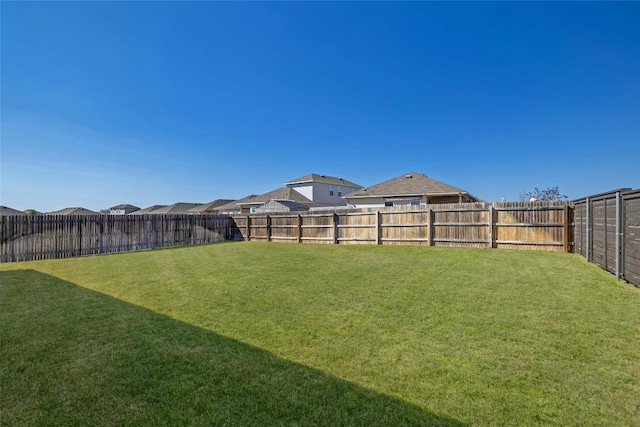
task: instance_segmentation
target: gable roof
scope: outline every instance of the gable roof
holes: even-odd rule
[[[378,197],[416,196],[431,195],[452,195],[465,194],[474,198],[465,190],[439,181],[417,172],[410,172],[364,189],[345,195],[347,199]]]
[[[308,211],[310,206],[291,200],[280,200],[272,199],[256,209],[257,212],[265,212],[274,211],[287,210],[291,212],[302,211]]]
[[[130,215],[141,215],[148,214],[157,209],[163,208],[167,206],[165,205],[153,205],[146,208],[135,211],[129,214]]]
[[[179,202],[171,205],[159,207],[146,213],[153,214],[187,214],[189,210],[202,204],[198,203],[189,203]]]
[[[6,206],[0,206],[0,216],[17,215],[26,215],[26,213]]]
[[[221,206],[217,208],[219,212],[224,213],[222,212],[236,211],[240,211],[240,207],[237,203],[245,200],[251,197],[255,197],[255,195],[251,195],[244,198],[230,202]]]
[[[360,188],[362,188],[362,186],[358,184],[345,180],[341,178],[311,173],[296,179],[286,182],[285,185],[302,184],[300,183],[317,182],[337,185],[346,186],[350,186]]]
[[[109,210],[125,209],[126,210],[139,210],[140,208],[136,206],[129,204],[121,204],[109,208]]]
[[[235,200],[229,199],[216,199],[214,201],[191,208],[188,212],[193,213],[198,213],[208,211],[217,210],[221,207],[234,201]]]
[[[267,202],[272,199],[281,200],[292,200],[300,203],[309,204],[313,204],[312,201],[295,190],[288,187],[283,187],[260,195],[254,195],[248,196],[235,202],[238,206],[247,205],[262,204]]]
[[[99,215],[99,213],[94,211],[89,210],[81,207],[69,207],[56,211],[48,212],[47,215]]]

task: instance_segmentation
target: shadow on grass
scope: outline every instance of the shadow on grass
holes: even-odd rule
[[[1,299],[0,328],[2,342],[0,358],[0,425],[228,425],[373,426],[428,425],[461,426],[460,422],[434,414],[395,398],[383,395],[302,365],[279,358],[268,352],[33,270],[0,272]]]

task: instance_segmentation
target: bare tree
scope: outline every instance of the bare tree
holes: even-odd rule
[[[558,186],[556,186],[541,190],[536,187],[533,192],[527,192],[525,195],[529,200],[534,199],[540,201],[557,201],[566,200],[568,196],[561,194]]]

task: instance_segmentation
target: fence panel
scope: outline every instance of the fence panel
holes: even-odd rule
[[[390,209],[380,211],[380,243],[387,245],[429,245],[431,240],[430,229],[432,222],[430,219],[431,211],[423,209],[418,210],[414,207],[410,210],[400,210],[394,211]]]
[[[508,249],[517,248],[527,245],[529,250],[554,251],[570,251],[570,242],[564,240],[567,229],[570,225],[567,216],[567,204],[554,202],[539,202],[532,204],[525,203],[513,204],[508,204],[496,207],[495,230],[495,247]]]
[[[378,217],[376,212],[363,212],[359,214],[355,213],[337,213],[338,222],[337,229],[338,234],[337,239],[340,244],[375,244],[378,237],[376,233]]]
[[[234,229],[231,225],[233,221],[230,217],[217,215],[70,215],[44,215],[26,216],[1,216],[0,261],[5,262],[72,257],[174,246],[216,242],[230,238],[231,234]]]
[[[334,243],[334,213],[325,213],[323,214],[306,214],[302,215],[301,233],[302,231],[301,242],[304,243],[313,243],[330,244]]]
[[[622,223],[624,240],[623,251],[623,262],[624,268],[623,275],[624,279],[640,287],[640,190],[639,190],[622,195],[623,207],[623,216]]]
[[[571,251],[570,237],[569,205],[565,202],[507,203],[488,204],[480,203],[465,203],[342,210],[334,212],[294,214],[275,213],[241,216],[234,216],[236,240],[266,240],[313,243],[415,245],[469,247],[497,247],[555,251]]]
[[[640,190],[632,190],[627,188],[617,190],[588,197],[574,201],[575,211],[574,229],[576,245],[576,252],[613,274],[635,285],[640,287]]]

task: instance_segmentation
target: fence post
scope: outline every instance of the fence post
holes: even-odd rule
[[[297,224],[298,236],[297,234],[298,239],[298,243],[301,243],[302,241],[302,216],[303,215],[299,214],[297,216]]]
[[[615,274],[616,278],[621,279],[621,225],[622,220],[621,209],[621,193],[616,191],[615,220]]]
[[[380,245],[382,243],[381,238],[382,240],[382,214],[380,210],[376,210],[375,217],[376,218],[375,225],[375,231],[376,245]]]
[[[333,244],[338,244],[338,217],[337,213],[334,212],[333,215]]]
[[[271,240],[271,236],[272,232],[271,227],[271,216],[267,214],[266,219],[266,223],[267,241],[270,242]]]
[[[495,220],[495,209],[493,205],[493,204],[489,206],[489,223],[488,238],[489,248],[493,248],[495,247],[494,243],[496,239],[495,238],[494,234]]]
[[[251,216],[247,214],[246,227],[245,240],[248,241],[252,240],[251,239]]]
[[[569,240],[570,230],[570,208],[568,204],[564,206],[563,215],[563,244],[564,252],[570,252],[570,244]]]
[[[590,209],[590,201],[589,197],[586,197],[585,202],[585,214],[586,218],[585,225],[585,231],[586,241],[584,245],[585,249],[585,257],[587,261],[591,261],[591,240]]]
[[[427,211],[428,221],[427,220],[428,240],[428,246],[433,246],[434,244],[433,234],[434,232],[434,213],[432,209],[428,207]]]

